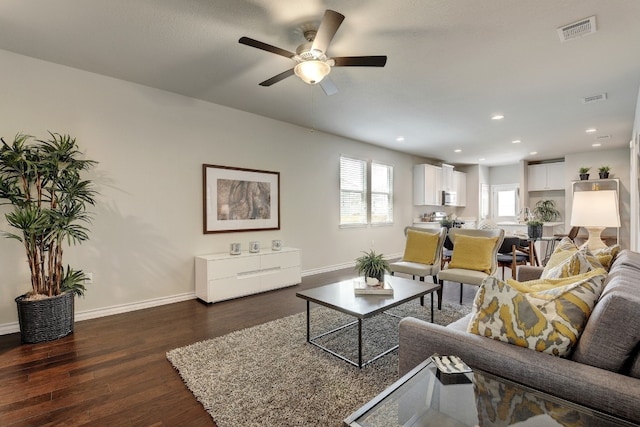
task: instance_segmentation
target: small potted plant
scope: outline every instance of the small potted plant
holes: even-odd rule
[[[373,249],[368,252],[363,252],[364,255],[356,259],[356,263],[355,268],[359,275],[364,275],[365,279],[370,278],[376,279],[380,283],[384,283],[384,274],[390,271],[389,263],[385,260],[383,254],[376,254]]]
[[[600,179],[606,179],[609,177],[610,167],[606,165],[602,165],[598,170]]]
[[[534,219],[527,222],[528,230],[528,237],[534,239],[542,237],[543,231],[543,222],[537,219]]]
[[[589,173],[590,167],[581,167],[580,169],[579,167],[579,172],[580,180],[588,180],[589,178]]]
[[[453,228],[454,223],[451,219],[445,218],[440,221],[440,225],[445,228],[450,229],[452,226]]]
[[[539,200],[536,204],[534,208],[534,214],[543,222],[552,222],[560,217],[560,213],[556,207],[556,205],[554,201],[550,199],[545,200]]]

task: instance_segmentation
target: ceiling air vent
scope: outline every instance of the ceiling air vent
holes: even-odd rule
[[[583,104],[587,104],[607,100],[607,93],[602,93],[600,94],[594,95],[583,98],[582,97],[582,102]]]
[[[591,34],[596,32],[596,21],[595,16],[591,16],[591,17],[583,19],[573,23],[569,24],[557,29],[561,42],[563,42],[581,37],[586,35]]]

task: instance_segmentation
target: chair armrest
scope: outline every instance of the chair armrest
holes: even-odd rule
[[[544,268],[536,266],[523,265],[518,268],[517,276],[517,280],[521,282],[532,280],[539,279],[541,275]]]
[[[573,402],[638,422],[640,418],[640,380],[630,377],[510,344],[412,318],[405,318],[399,324],[399,375],[403,375],[433,354],[456,355],[473,368],[480,369]]]

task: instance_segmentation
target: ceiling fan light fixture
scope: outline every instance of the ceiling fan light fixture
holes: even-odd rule
[[[316,84],[320,82],[325,76],[329,74],[331,67],[326,63],[322,61],[316,60],[307,60],[297,64],[294,69],[294,73],[306,83],[309,84]]]

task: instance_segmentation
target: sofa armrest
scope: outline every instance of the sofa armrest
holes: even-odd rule
[[[640,422],[640,380],[583,364],[454,329],[448,328],[413,318],[405,318],[399,324],[399,374],[403,375],[433,354],[450,355],[457,355],[471,367],[486,371],[570,401],[636,422]]]
[[[517,280],[521,282],[532,280],[539,279],[541,275],[544,268],[542,267],[526,265],[523,265],[518,267],[517,274]]]

